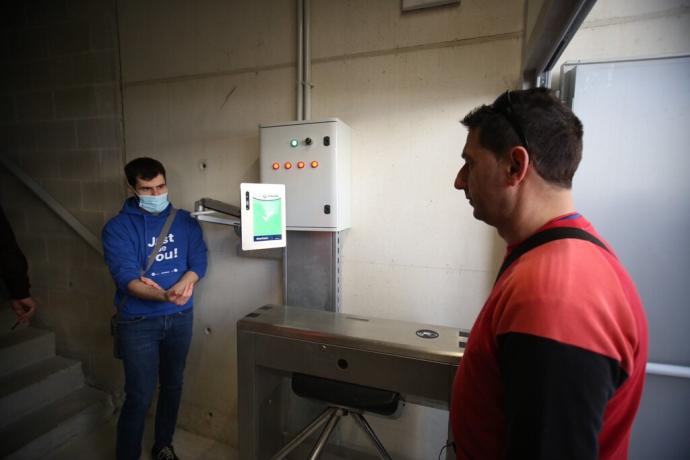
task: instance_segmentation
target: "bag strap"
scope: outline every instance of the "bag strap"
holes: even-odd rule
[[[145,268],[141,271],[140,276],[143,276],[152,266],[165,238],[167,235],[175,217],[177,210],[178,209],[172,208],[170,213],[167,218],[156,240],[156,243],[151,253],[149,254]]]
[[[171,207],[171,210],[156,240],[156,243],[152,251],[149,255],[145,267],[140,272],[140,276],[143,276],[152,266],[163,242],[168,233],[176,215],[177,209]],[[118,306],[118,310],[123,307],[129,295],[126,292]]]
[[[518,259],[526,253],[535,248],[551,241],[563,239],[578,239],[588,241],[601,247],[607,251],[610,252],[606,245],[600,240],[588,232],[578,228],[572,227],[556,227],[539,232],[530,237],[513,250],[509,256],[504,261],[495,280],[496,283],[503,273]]]

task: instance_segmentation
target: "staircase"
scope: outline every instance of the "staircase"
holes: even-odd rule
[[[81,362],[55,355],[55,336],[53,332],[20,325],[15,331],[10,331],[15,319],[11,310],[4,303],[0,308],[0,458],[8,460],[39,459],[65,442],[98,426],[105,421],[112,412],[107,394],[85,385]]]

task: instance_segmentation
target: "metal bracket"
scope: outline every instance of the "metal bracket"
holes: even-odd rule
[[[195,202],[195,211],[189,214],[199,221],[232,226],[237,236],[241,239],[241,211],[239,207],[217,200],[209,198],[202,198]],[[241,241],[237,243],[236,252],[238,256],[245,257],[280,260],[283,256],[283,249],[255,251],[243,251]]]

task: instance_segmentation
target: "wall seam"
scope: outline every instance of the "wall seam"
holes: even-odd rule
[[[523,31],[515,31],[506,33],[483,36],[417,45],[343,54],[339,55],[312,59],[312,65],[357,59],[403,54],[421,51],[448,48],[469,46],[491,42],[521,39],[523,35]],[[251,73],[256,73],[296,66],[294,61],[290,62],[261,66],[242,68],[231,70],[157,78],[138,80],[122,83],[124,88],[176,82],[214,78]]]

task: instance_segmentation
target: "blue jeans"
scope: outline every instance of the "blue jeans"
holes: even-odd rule
[[[117,342],[125,373],[125,401],[118,420],[116,454],[117,460],[139,460],[146,415],[155,391],[156,383],[160,380],[160,387],[155,422],[155,446],[160,447],[171,445],[176,423],[181,398],[185,363],[191,341],[193,320],[192,308],[169,315],[127,318],[118,318]]]

